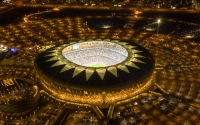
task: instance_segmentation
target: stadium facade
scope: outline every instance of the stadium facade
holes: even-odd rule
[[[60,46],[56,46],[49,49],[41,53],[36,57],[35,62],[36,76],[38,81],[43,87],[45,92],[53,97],[58,99],[63,102],[71,102],[81,104],[85,104],[94,106],[105,107],[116,103],[133,97],[146,92],[153,89],[154,84],[153,79],[155,62],[150,52],[144,48],[136,44],[128,42],[122,42],[117,40],[103,39],[95,39],[97,40],[92,40],[73,42],[69,44],[64,44]],[[101,65],[92,65],[95,63],[99,63]]]

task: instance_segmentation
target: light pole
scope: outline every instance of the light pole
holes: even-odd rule
[[[157,28],[157,33],[159,33],[159,28],[161,21],[161,19],[157,19],[157,25],[158,23]]]

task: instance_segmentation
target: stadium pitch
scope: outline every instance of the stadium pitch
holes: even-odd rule
[[[101,63],[95,63],[90,66],[92,67],[103,67],[105,66]]]

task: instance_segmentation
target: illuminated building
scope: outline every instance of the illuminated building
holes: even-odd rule
[[[93,40],[74,42],[51,48],[45,51],[38,55],[35,61],[35,66],[37,73],[37,78],[41,84],[45,87],[45,91],[56,98],[66,102],[73,102],[81,104],[88,104],[92,106],[106,107],[111,104],[114,104],[118,102],[135,96],[142,93],[153,89],[153,82],[154,60],[151,54],[147,50],[140,46],[136,44],[132,44],[125,42],[120,42],[116,40],[104,39],[106,40],[96,39],[98,40]]]

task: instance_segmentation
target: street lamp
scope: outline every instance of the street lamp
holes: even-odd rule
[[[158,19],[157,22],[158,26],[157,24],[157,34],[159,32],[159,28],[161,21],[161,19]]]
[[[159,20],[158,18],[157,23],[160,24],[161,22],[160,18]]]

